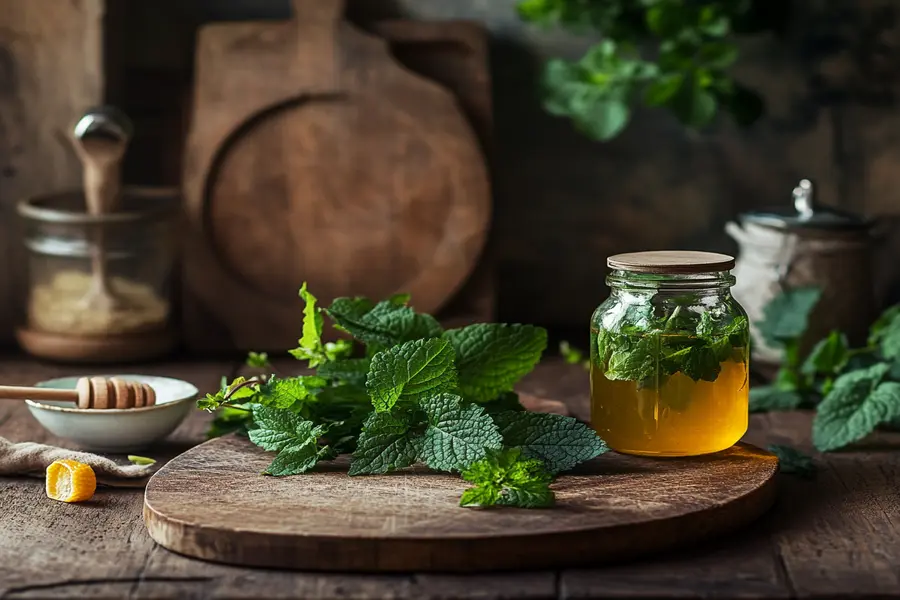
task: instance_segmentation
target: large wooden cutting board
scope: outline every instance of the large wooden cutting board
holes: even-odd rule
[[[775,500],[776,457],[744,443],[716,455],[686,459],[647,459],[607,453],[554,483],[558,504],[554,509],[463,509],[457,501],[467,484],[459,478],[415,468],[383,476],[348,477],[345,462],[330,463],[309,474],[280,479],[259,475],[273,458],[244,439],[229,437],[209,441],[172,460],[151,478],[145,493],[144,520],[152,538],[170,550],[201,559],[250,566],[313,570],[364,571],[465,571],[550,568],[628,559],[643,554],[684,545],[738,528],[762,514]]]
[[[287,22],[233,23],[205,26],[198,36],[193,119],[187,145],[184,184],[189,226],[185,265],[186,289],[237,349],[284,349],[295,346],[299,284],[305,280],[321,299],[353,294],[383,298],[399,291],[410,292],[416,309],[433,314],[446,304],[474,270],[485,243],[490,220],[490,194],[483,147],[454,95],[437,83],[418,76],[395,60],[384,40],[354,28],[342,19],[342,0],[293,0],[294,20]],[[205,342],[212,327],[186,321],[188,343],[199,350],[223,346]]]

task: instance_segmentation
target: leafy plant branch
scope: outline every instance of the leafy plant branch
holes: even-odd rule
[[[759,323],[759,329],[767,343],[784,349],[783,362],[772,385],[752,388],[750,396],[750,410],[754,412],[811,408],[816,411],[813,422],[813,444],[821,451],[837,450],[863,439],[880,426],[897,424],[900,420],[900,305],[887,309],[871,327],[866,345],[852,349],[846,335],[839,331],[833,331],[824,339],[819,341],[806,356],[800,356],[800,342],[807,330],[810,318],[821,297],[821,291],[815,288],[798,288],[783,291],[765,307],[763,321]]]
[[[636,104],[667,109],[689,128],[702,128],[710,124],[721,109],[727,112],[741,125],[751,125],[765,110],[760,96],[731,77],[727,71],[738,59],[740,53],[733,36],[737,33],[753,33],[777,27],[782,14],[766,6],[764,0],[520,0],[517,11],[524,20],[543,26],[561,26],[580,32],[598,32],[604,37],[578,61],[551,59],[543,70],[542,89],[545,109],[553,115],[569,118],[578,130],[596,140],[610,140],[626,128]]]

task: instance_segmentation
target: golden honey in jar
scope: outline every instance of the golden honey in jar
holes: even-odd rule
[[[591,321],[591,418],[593,427],[612,449],[622,453],[652,456],[690,456],[717,452],[733,446],[747,431],[749,390],[749,325],[747,314],[731,295],[733,257],[707,252],[661,251],[621,254],[608,258],[610,296],[596,310]]]

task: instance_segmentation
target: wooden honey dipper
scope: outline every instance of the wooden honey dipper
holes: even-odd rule
[[[76,403],[79,409],[124,409],[154,406],[156,402],[156,394],[152,387],[146,384],[115,378],[93,377],[83,377],[78,379],[75,390],[34,387],[0,386],[0,399],[61,401]]]

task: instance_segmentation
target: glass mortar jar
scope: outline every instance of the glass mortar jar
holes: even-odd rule
[[[680,251],[626,253],[610,257],[607,264],[613,270],[607,279],[612,294],[595,311],[591,320],[591,418],[593,427],[612,449],[622,453],[652,456],[691,456],[717,452],[729,448],[743,436],[748,427],[749,373],[749,325],[746,312],[731,295],[733,258],[723,254]]]
[[[20,326],[16,338],[25,351],[42,358],[77,362],[110,363],[150,359],[169,352],[178,341],[173,320],[173,281],[177,250],[178,193],[175,189],[124,187],[117,211],[101,215],[88,215],[81,192],[67,192],[38,196],[21,201],[18,206],[27,254],[27,283],[19,297]],[[90,293],[97,282],[97,256],[106,269],[107,288],[115,302],[111,305],[99,302]]]

